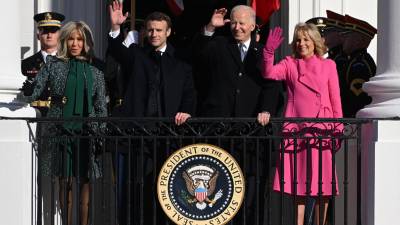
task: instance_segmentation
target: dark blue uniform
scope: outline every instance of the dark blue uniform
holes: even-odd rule
[[[348,88],[347,87],[347,83],[345,78],[346,76],[347,67],[348,63],[348,56],[343,53],[341,44],[340,45],[333,48],[329,49],[328,54],[328,58],[333,60],[335,61],[338,74],[339,78],[339,82],[341,98],[342,106],[342,108],[346,100],[348,94],[346,92]]]
[[[38,73],[45,63],[43,57],[43,56],[40,51],[35,54],[21,61],[21,71],[24,76],[26,76],[26,82],[32,83]],[[48,88],[45,88],[38,100],[32,103],[32,106],[38,109],[41,113],[42,117],[46,116],[47,110],[48,112],[49,102],[50,98],[49,100],[50,93]],[[25,92],[24,94],[27,95],[31,95]]]
[[[345,86],[343,86],[344,90],[343,89],[344,96],[342,96],[342,101],[343,113],[344,117],[355,117],[356,113],[366,105],[371,103],[372,99],[367,93],[363,91],[362,87],[363,83],[368,81],[372,77],[376,74],[376,65],[373,59],[365,48],[354,52],[349,56],[348,55],[347,65],[343,82]]]

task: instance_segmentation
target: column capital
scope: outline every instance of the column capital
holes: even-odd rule
[[[385,73],[377,75],[364,84],[363,87],[364,91],[368,93],[368,95],[372,97],[372,102],[364,108],[360,110],[357,114],[357,118],[381,118],[400,117],[400,71],[396,73]]]

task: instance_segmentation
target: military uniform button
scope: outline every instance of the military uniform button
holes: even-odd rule
[[[243,75],[240,71],[238,74],[239,78],[240,77]]]
[[[236,89],[236,93],[239,94],[240,94],[240,90],[238,89]]]

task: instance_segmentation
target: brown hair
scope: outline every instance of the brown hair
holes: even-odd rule
[[[166,21],[167,25],[167,29],[172,28],[172,24],[171,20],[169,16],[161,12],[154,12],[150,14],[146,17],[146,18],[144,22],[144,26],[146,27],[148,22],[151,21]]]
[[[74,31],[78,31],[81,35],[83,39],[84,44],[81,56],[78,57],[81,59],[85,59],[83,60],[91,61],[94,56],[94,42],[92,33],[89,27],[85,22],[81,21],[71,21],[66,24],[61,28],[60,33],[59,45],[57,53],[58,58],[65,60],[67,60],[70,58],[68,49],[67,44],[67,42],[69,38]]]
[[[302,23],[298,23],[295,28],[291,45],[292,47],[293,57],[298,58],[299,58],[298,53],[297,55],[296,41],[298,38],[299,33],[307,33],[313,42],[315,47],[314,52],[317,56],[322,57],[327,52],[327,48],[325,44],[324,43],[323,39],[320,34],[317,27],[313,24]]]

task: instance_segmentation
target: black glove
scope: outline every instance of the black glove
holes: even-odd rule
[[[22,93],[26,96],[31,96],[33,93],[34,88],[33,81],[27,79],[23,84],[22,88],[19,89],[24,92]]]

